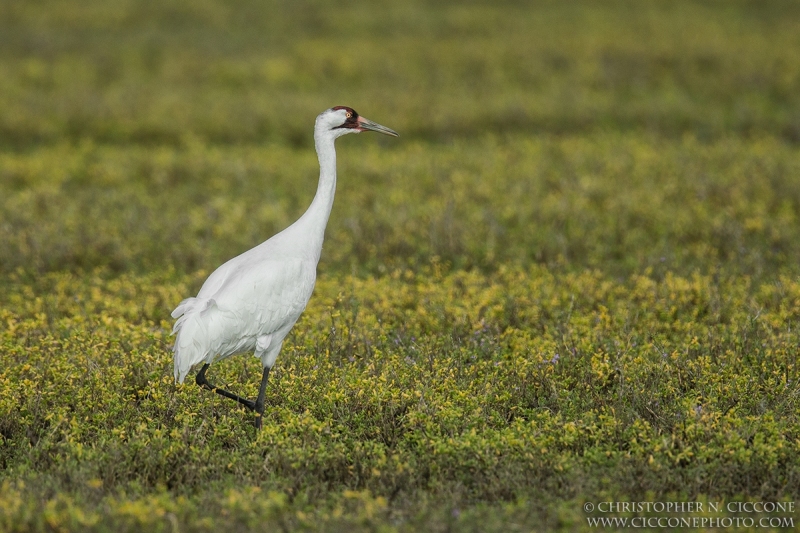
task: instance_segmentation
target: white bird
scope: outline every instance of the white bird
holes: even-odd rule
[[[312,294],[326,226],[333,205],[336,183],[336,157],[334,141],[342,135],[370,130],[394,136],[399,135],[392,130],[361,117],[350,107],[337,106],[322,113],[316,118],[314,136],[320,167],[320,176],[317,191],[309,208],[295,223],[266,241],[221,265],[205,281],[196,297],[184,299],[171,314],[176,320],[172,333],[177,335],[174,347],[174,377],[181,384],[193,366],[204,363],[196,378],[196,384],[241,403],[256,413],[255,426],[260,429],[262,423],[265,393],[269,372],[275,363],[285,338],[304,310]],[[210,364],[233,355],[252,351],[263,363],[263,375],[257,399],[253,401],[211,385],[204,376]]]

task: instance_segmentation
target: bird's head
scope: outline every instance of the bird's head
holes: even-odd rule
[[[327,110],[319,115],[316,120],[316,130],[320,132],[330,132],[336,137],[350,133],[359,133],[363,131],[373,131],[397,137],[398,135],[395,131],[376,123],[358,115],[356,111],[351,108],[343,106],[337,106]]]

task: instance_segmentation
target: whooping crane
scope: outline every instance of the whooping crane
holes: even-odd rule
[[[285,338],[305,308],[312,294],[326,226],[332,208],[336,184],[336,157],[334,141],[344,134],[371,131],[398,136],[393,130],[361,117],[352,108],[337,106],[322,113],[316,118],[314,136],[320,167],[320,177],[315,197],[307,210],[295,223],[266,241],[221,265],[205,281],[196,297],[184,299],[171,314],[176,320],[172,333],[177,335],[174,347],[174,377],[181,384],[193,366],[204,363],[196,377],[196,384],[240,403],[256,413],[255,426],[261,428],[268,375],[276,360]],[[206,371],[211,363],[233,355],[251,351],[262,361],[263,374],[257,399],[253,401],[214,386],[206,379]]]

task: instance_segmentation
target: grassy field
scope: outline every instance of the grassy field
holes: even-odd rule
[[[216,532],[221,531],[469,531],[594,530],[590,517],[754,518],[753,530],[762,518],[785,518],[799,528],[797,511],[766,514],[707,511],[712,502],[800,500],[800,27],[800,3],[794,1],[352,2],[82,1],[0,2],[0,531]],[[287,341],[271,377],[264,430],[256,435],[248,412],[193,385],[173,384],[169,311],[198,288],[213,268],[292,223],[311,201],[319,174],[311,134],[315,115],[332,105],[347,105],[402,134],[398,140],[367,134],[339,140],[339,184],[313,299]],[[261,368],[249,355],[212,366],[213,379],[242,395],[255,396]],[[701,502],[704,513],[586,512],[584,504],[626,500]]]

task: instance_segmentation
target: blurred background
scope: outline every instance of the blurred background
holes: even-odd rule
[[[597,269],[620,276],[647,269],[657,273],[721,270],[756,276],[797,269],[800,259],[798,212],[800,208],[800,3],[792,1],[436,1],[348,2],[63,0],[0,3],[0,270],[34,272],[104,268],[112,272],[209,269],[272,235],[296,219],[311,201],[318,177],[312,134],[314,116],[333,105],[346,105],[402,134],[399,140],[364,135],[339,141],[339,190],[321,263],[322,271],[372,274],[439,261],[454,268],[493,270],[501,263],[542,264],[555,269]]]

